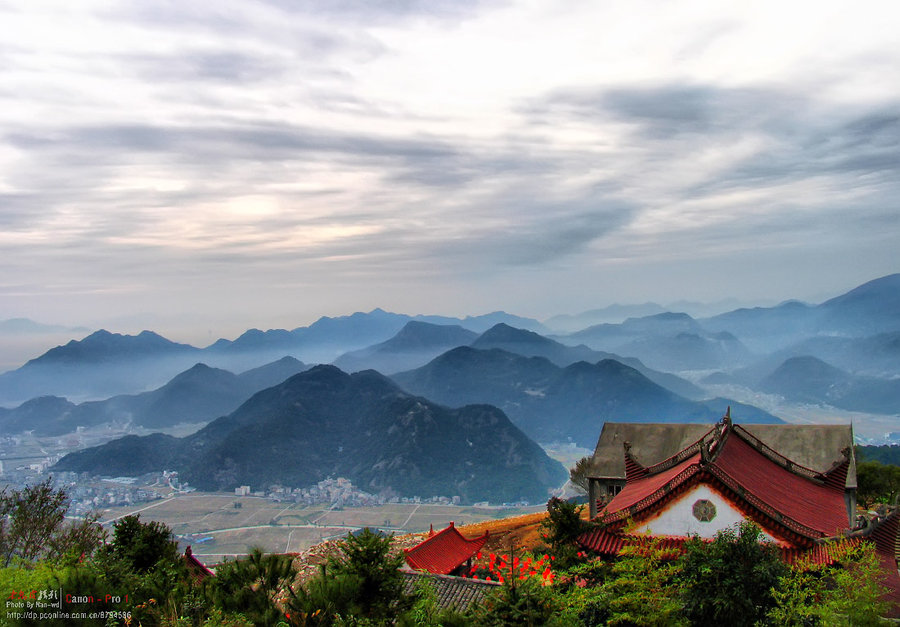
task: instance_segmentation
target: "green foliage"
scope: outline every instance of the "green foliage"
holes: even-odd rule
[[[773,591],[773,597],[776,603],[769,611],[766,618],[769,624],[803,627],[813,627],[821,625],[871,626],[885,624],[881,617],[887,612],[887,603],[882,599],[886,591],[881,581],[882,575],[874,545],[865,542],[856,545],[838,544],[832,550],[838,557],[836,566],[825,566],[802,563],[794,567],[780,579],[779,584]]]
[[[358,581],[354,579],[329,577],[323,564],[320,574],[296,589],[290,591],[290,598],[287,603],[287,614],[292,624],[304,627],[329,627],[337,624],[342,617],[351,614]]]
[[[0,562],[4,568],[16,561],[27,561],[44,560],[72,562],[93,552],[102,542],[104,535],[94,516],[72,524],[66,524],[64,518],[69,505],[65,491],[53,489],[52,482],[49,478],[44,482],[8,493],[5,488],[0,494]]]
[[[778,583],[772,590],[772,596],[774,604],[767,613],[766,620],[768,624],[786,627],[817,627],[823,624],[822,613],[821,596],[824,590],[821,579],[816,573],[801,567],[791,569],[781,577]]]
[[[826,590],[823,596],[823,614],[826,624],[852,625],[861,627],[884,624],[880,617],[886,613],[887,603],[881,599],[887,590],[882,582],[882,575],[874,545],[870,543],[861,543],[855,546],[846,547],[838,562],[838,567],[830,570],[831,581],[827,581]]]
[[[461,614],[448,609],[442,609],[438,606],[436,593],[431,582],[423,579],[416,584],[414,595],[415,601],[410,609],[404,614],[400,616],[397,624],[401,627],[464,627],[470,624],[467,618]]]
[[[205,614],[205,604],[198,592],[194,590],[183,559],[179,556],[172,532],[166,525],[155,521],[141,523],[139,515],[123,517],[114,524],[112,541],[97,551],[89,568],[77,570],[77,578],[63,583],[64,588],[75,591],[90,588],[98,588],[106,594],[128,595],[135,621],[139,623],[158,624],[183,618],[199,621]]]
[[[163,523],[156,521],[140,523],[140,514],[123,517],[115,522],[112,542],[104,548],[111,557],[121,562],[137,573],[147,573],[161,561],[173,562],[178,559],[177,546],[170,529]]]
[[[612,573],[613,565],[609,562],[599,559],[592,559],[569,568],[566,572],[566,579],[571,581],[575,585],[581,585],[587,587],[596,587],[602,585],[611,577]]]
[[[555,560],[554,567],[558,569],[568,568],[579,561],[576,540],[590,525],[580,517],[584,506],[554,497],[547,502],[548,517],[540,523],[544,538]]]
[[[414,599],[404,593],[402,573],[398,570],[403,562],[402,554],[391,555],[391,537],[383,537],[366,528],[356,535],[349,535],[340,543],[340,555],[330,557],[320,574],[292,593],[288,605],[292,623],[303,625],[317,625],[362,624],[358,621],[371,621],[375,624],[389,623],[397,619],[413,605]]]
[[[382,621],[395,617],[411,605],[411,600],[404,594],[402,574],[398,570],[405,560],[401,554],[390,555],[391,537],[382,536],[367,528],[355,535],[349,534],[341,544],[341,556],[329,558],[328,569],[331,576],[354,581],[356,586],[355,597],[356,613],[364,617]]]
[[[900,446],[894,445],[882,445],[878,446],[870,445],[858,445],[854,446],[857,462],[870,461],[877,461],[887,465],[900,465]]]
[[[857,464],[857,496],[860,502],[867,508],[871,507],[876,503],[884,503],[893,504],[900,493],[900,466],[888,464],[883,464],[877,461],[867,461]]]
[[[562,599],[562,607],[558,619],[559,624],[573,627],[577,626],[592,627],[596,625],[605,625],[609,614],[606,601],[599,587],[573,587],[565,593]]]
[[[558,616],[562,606],[559,600],[550,588],[542,586],[534,577],[518,581],[513,578],[505,583],[483,601],[472,613],[472,624],[480,627],[531,626],[558,624]]]
[[[291,583],[295,575],[291,557],[287,555],[265,554],[260,548],[254,548],[248,556],[239,560],[227,561],[216,569],[216,577],[207,580],[205,595],[211,604],[227,613],[240,614],[256,625],[275,625],[283,619],[283,614],[275,602],[275,595]]]
[[[787,570],[774,545],[760,542],[762,531],[753,522],[743,521],[736,529],[730,528],[719,532],[714,541],[709,543],[695,537],[686,543],[686,553],[681,561],[682,569],[679,579],[682,589],[685,616],[694,624],[754,625],[776,604],[771,592]]]
[[[600,602],[595,602],[581,618],[585,625],[601,624],[631,626],[655,626],[664,627],[685,624],[680,615],[681,604],[675,579],[679,573],[679,565],[670,559],[671,555],[659,547],[659,541],[648,538],[645,543],[625,547],[612,568],[612,577],[600,587]]]
[[[5,603],[13,593],[23,592],[27,596],[33,591],[37,592],[43,590],[55,589],[55,583],[58,567],[48,562],[39,562],[28,567],[10,567],[0,569],[0,593],[2,597],[0,605],[0,625],[11,625],[16,624],[8,616],[8,612],[19,612],[19,609],[10,609]]]

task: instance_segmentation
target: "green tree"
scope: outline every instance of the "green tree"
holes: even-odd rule
[[[601,586],[600,602],[589,607],[590,614],[583,615],[581,620],[587,624],[597,624],[664,627],[682,625],[685,621],[680,617],[681,606],[676,579],[679,572],[680,564],[671,559],[672,555],[660,547],[658,540],[648,538],[642,543],[624,547],[617,562],[613,565],[611,578]],[[593,621],[606,622],[587,622],[588,617]]]
[[[780,580],[773,592],[775,604],[767,614],[768,624],[792,627],[816,627],[820,625],[870,626],[884,624],[882,617],[888,609],[884,596],[887,591],[882,582],[883,575],[873,543],[865,542],[854,545],[839,542],[831,551],[838,557],[835,565],[827,566],[806,562],[795,565]]]
[[[0,560],[5,568],[17,560],[28,562],[43,559],[58,561],[69,557],[71,561],[93,552],[103,542],[104,532],[96,522],[96,516],[89,516],[82,520],[72,523],[64,522],[69,503],[66,491],[53,488],[50,477],[43,482],[22,489],[9,492],[5,489],[0,494]]]
[[[534,578],[528,578],[518,581],[514,578],[510,578],[472,611],[472,624],[481,627],[509,627],[549,625],[559,624],[558,619],[562,605],[551,589],[543,586]]]
[[[202,600],[192,584],[184,561],[178,553],[173,534],[169,527],[157,521],[141,522],[139,515],[130,515],[115,521],[111,542],[97,551],[92,564],[108,593],[129,594],[136,623],[158,624],[185,616],[199,619],[205,612]],[[82,570],[76,573],[79,580],[71,579],[64,584],[65,588],[76,591],[92,584],[93,573],[89,570]]]
[[[718,532],[713,542],[706,542],[695,536],[686,543],[686,552],[681,561],[680,581],[685,615],[693,624],[706,624],[753,625],[764,617],[775,604],[772,592],[787,571],[773,543],[761,542],[762,530],[750,521],[744,521],[736,527]]]
[[[553,497],[547,503],[548,516],[540,523],[544,539],[548,544],[550,552],[555,558],[554,567],[558,569],[568,568],[579,561],[577,557],[578,549],[576,543],[577,538],[588,529],[591,525],[580,517],[585,506]]]
[[[830,569],[823,596],[823,616],[826,624],[849,625],[860,627],[885,624],[881,617],[887,612],[888,604],[883,597],[888,591],[882,582],[884,575],[880,568],[878,556],[872,543],[864,542],[854,546],[848,545],[841,547],[836,568]]]
[[[870,508],[876,503],[884,503],[893,504],[900,493],[900,466],[888,464],[883,464],[877,461],[868,461],[857,464],[857,497],[865,507]]]
[[[391,554],[391,537],[380,535],[365,527],[360,533],[349,535],[341,542],[339,555],[331,557],[328,561],[328,572],[330,576],[354,582],[356,587],[355,598],[356,613],[364,617],[378,621],[389,621],[402,613],[412,605],[412,598],[404,593],[403,577],[399,569],[405,561],[402,554]]]
[[[253,548],[248,556],[238,560],[228,561],[216,568],[216,577],[209,579],[205,589],[206,597],[213,606],[228,614],[240,614],[255,625],[275,625],[283,620],[283,613],[274,600],[276,595],[292,583],[296,574],[290,555],[266,554],[259,548]]]
[[[140,514],[123,517],[114,523],[113,540],[103,549],[113,558],[118,560],[137,573],[147,573],[161,561],[169,563],[179,561],[176,541],[170,528],[163,523],[156,521],[145,523],[140,522]]]
[[[401,627],[466,627],[471,623],[464,615],[449,609],[441,609],[438,604],[437,595],[431,582],[425,578],[416,583],[414,594],[415,601],[412,607],[404,614],[399,617],[397,624]]]

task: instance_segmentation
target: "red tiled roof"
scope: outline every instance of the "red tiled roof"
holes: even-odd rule
[[[640,476],[636,479],[628,481],[625,486],[610,502],[604,510],[605,517],[625,510],[637,504],[641,508],[649,506],[653,504],[664,495],[661,491],[668,484],[674,480],[682,481],[680,474],[692,467],[697,467],[701,455],[697,453],[692,456],[668,469],[657,474]]]
[[[720,453],[711,465],[722,471],[743,489],[774,511],[766,514],[785,516],[817,532],[822,537],[834,537],[850,526],[842,488],[837,489],[827,484],[819,483],[791,471],[774,462],[743,439],[736,429],[724,442]]]
[[[435,574],[446,575],[475,555],[485,543],[488,537],[487,531],[483,536],[470,540],[463,537],[451,522],[447,528],[433,535],[411,549],[404,549],[407,564],[414,570],[422,570]]]
[[[617,556],[625,546],[647,543],[652,540],[656,541],[659,548],[669,552],[673,558],[684,552],[684,545],[690,538],[681,536],[655,536],[622,534],[601,529],[597,529],[584,534],[577,539],[579,545],[600,555],[608,557]],[[778,547],[781,558],[784,562],[793,565],[805,562],[810,565],[829,565],[835,562],[845,544],[840,547],[832,543],[822,543],[808,548]],[[856,544],[863,540],[859,538],[851,538],[841,541],[845,543]],[[699,538],[705,542],[711,542],[712,538]]]
[[[668,553],[674,558],[681,554],[686,537],[672,537],[662,536],[656,537],[644,535],[621,534],[600,528],[590,531],[584,534],[577,539],[578,544],[587,549],[602,555],[610,557],[618,555],[625,546],[644,545],[652,541],[656,543],[658,548]]]
[[[900,508],[892,512],[888,517],[876,523],[874,528],[866,535],[875,543],[881,568],[885,575],[882,583],[887,587],[888,591],[884,598],[891,604],[891,610],[888,615],[891,619],[900,617],[900,574],[897,567],[898,539],[898,532],[900,532]]]
[[[184,556],[188,571],[193,580],[199,582],[211,576],[215,576],[213,572],[197,559],[193,554],[190,546],[187,546],[185,550]]]

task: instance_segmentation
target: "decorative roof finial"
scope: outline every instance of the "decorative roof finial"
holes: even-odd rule
[[[722,419],[723,423],[723,424],[727,426],[731,424],[732,421],[730,413],[730,406],[731,405],[727,406],[726,412]]]
[[[623,443],[623,447],[626,454],[630,452],[632,445],[630,441],[624,441]]]

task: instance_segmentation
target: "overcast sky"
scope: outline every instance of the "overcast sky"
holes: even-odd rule
[[[131,332],[145,325],[184,342],[235,335],[247,327],[297,327],[324,316],[380,307],[404,313],[477,314],[499,309],[539,318],[619,303],[736,299],[767,304],[794,297],[818,302],[868,280],[900,270],[900,3],[884,2],[552,1],[523,2],[218,0],[208,3],[144,0],[0,0],[0,319],[22,316],[49,323],[80,324]]]

